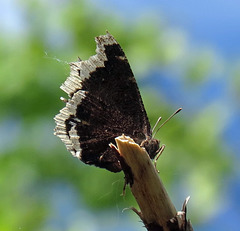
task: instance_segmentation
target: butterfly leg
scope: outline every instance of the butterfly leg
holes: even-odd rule
[[[157,165],[157,161],[161,155],[165,148],[165,145],[162,145],[159,149],[159,151],[155,158],[154,159],[154,163],[155,169],[158,171],[156,172],[160,172],[157,170],[156,163]]]
[[[142,212],[137,210],[136,208],[132,207],[130,208],[128,209],[130,209],[137,214],[142,221],[144,220],[142,213]]]

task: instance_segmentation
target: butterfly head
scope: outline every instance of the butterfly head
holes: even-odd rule
[[[154,159],[155,157],[158,153],[160,149],[160,141],[156,139],[149,137],[146,140],[142,141],[142,142],[140,146],[145,148],[145,149],[149,155],[151,159]]]

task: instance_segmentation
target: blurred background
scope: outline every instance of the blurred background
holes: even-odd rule
[[[78,56],[85,60],[96,53],[94,37],[103,34],[108,30],[117,40],[125,51],[138,83],[152,126],[160,115],[165,119],[179,107],[183,107],[183,111],[161,129],[156,137],[167,147],[158,162],[161,177],[173,202],[179,211],[186,196],[191,196],[188,206],[188,216],[191,220],[195,231],[222,230],[239,230],[240,194],[240,173],[239,169],[240,111],[239,104],[240,90],[240,27],[239,0],[227,1],[220,0],[204,1],[147,1],[65,0],[11,0],[7,1],[1,0],[0,5],[0,146],[0,229],[6,231],[19,230],[56,231],[75,230],[96,231],[121,230],[134,231],[145,230],[139,218],[132,211],[123,209],[133,206],[137,206],[128,188],[125,197],[121,196],[124,181],[122,173],[114,174],[105,170],[85,165],[71,156],[61,141],[52,134],[55,124],[53,118],[64,105],[58,98],[67,96],[59,88],[69,74],[69,62],[76,61]]]

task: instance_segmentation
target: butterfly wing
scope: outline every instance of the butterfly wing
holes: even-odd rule
[[[115,150],[109,147],[109,143],[115,143],[115,138],[120,135],[124,134],[129,136],[139,144],[148,137],[151,137],[151,129],[137,84],[127,59],[120,46],[113,37],[108,32],[106,35],[100,36],[95,39],[97,44],[96,55],[90,57],[88,60],[71,63],[71,71],[70,75],[61,87],[70,97],[65,106],[55,118],[56,123],[55,134],[61,138],[70,152],[85,163],[108,169],[113,172],[121,171],[121,167]]]

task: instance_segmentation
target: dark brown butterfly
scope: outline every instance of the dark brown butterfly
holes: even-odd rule
[[[115,138],[123,134],[131,137],[135,142],[144,147],[152,159],[156,156],[160,149],[158,140],[152,138],[152,132],[137,84],[127,59],[123,51],[120,46],[111,34],[107,34],[95,38],[97,44],[96,55],[92,56],[87,60],[70,63],[71,69],[70,75],[60,88],[70,96],[69,100],[63,99],[66,105],[55,118],[56,124],[55,133],[64,143],[73,156],[77,157],[86,164],[94,165],[108,170],[114,172],[120,172],[122,168],[117,154],[115,150],[108,145],[115,142]]]

